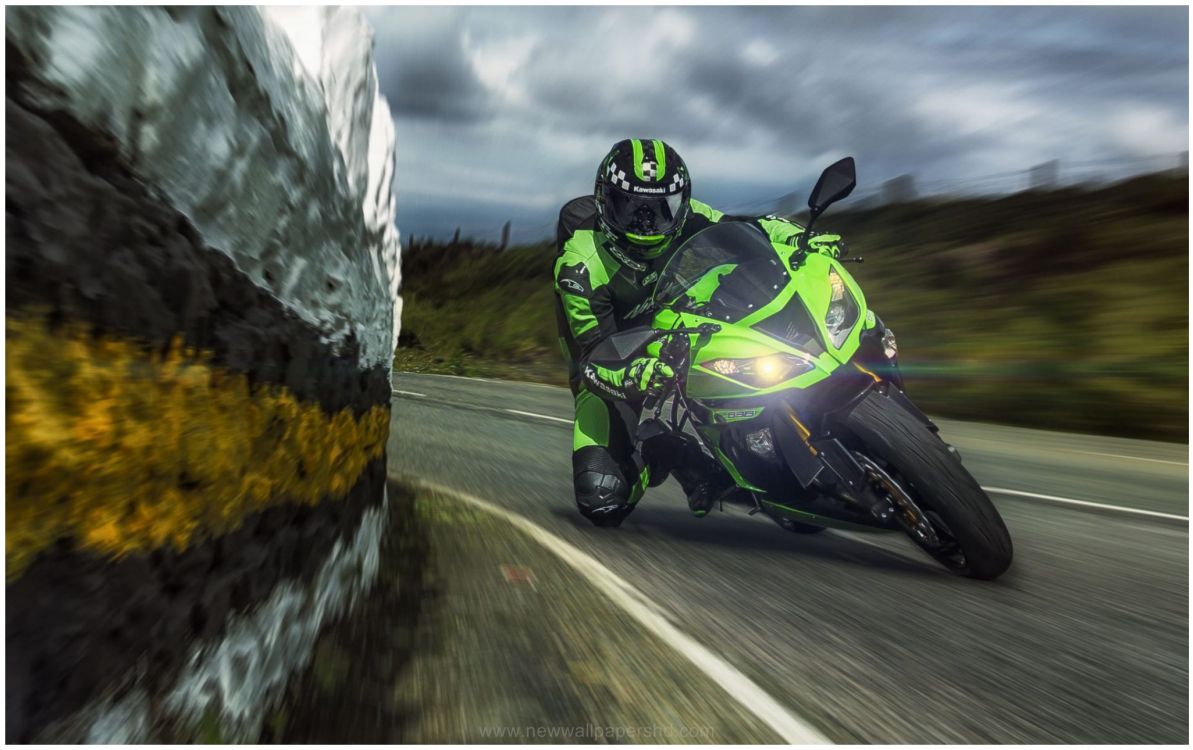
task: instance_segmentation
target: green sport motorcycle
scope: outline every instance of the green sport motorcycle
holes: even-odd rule
[[[824,170],[808,201],[812,216],[798,246],[773,244],[761,230],[748,223],[721,223],[705,229],[676,250],[655,284],[653,325],[617,333],[599,345],[590,360],[608,367],[620,366],[645,352],[670,364],[678,375],[668,389],[645,402],[636,440],[642,453],[694,439],[723,465],[736,484],[721,500],[743,503],[796,533],[816,533],[827,527],[903,530],[927,553],[955,573],[990,580],[1006,571],[1012,560],[1012,541],[999,513],[952,448],[938,436],[936,426],[906,396],[898,369],[895,337],[867,307],[863,292],[839,260],[806,250],[806,240],[817,217],[833,203],[849,195],[856,183],[854,161],[848,157]]]

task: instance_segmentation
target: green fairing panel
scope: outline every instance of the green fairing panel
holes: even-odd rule
[[[867,318],[868,309],[860,286],[838,261],[822,254],[811,253],[806,256],[798,269],[793,269],[793,285],[817,327],[827,352],[833,355],[837,361],[843,364],[849,362],[859,346],[861,331],[866,327],[857,323],[839,348],[833,347],[824,323],[831,297],[831,287],[828,281],[830,270],[835,270],[856,302],[859,310],[859,323]]]
[[[692,328],[706,322],[721,326],[721,331],[710,337],[689,336],[693,347],[687,387],[689,395],[698,399],[734,398],[765,395],[791,389],[805,389],[825,379],[842,364],[848,363],[858,348],[861,334],[870,318],[861,289],[839,262],[821,254],[809,253],[798,267],[791,268],[789,246],[773,242],[776,251],[784,260],[792,274],[792,281],[786,289],[762,308],[732,325],[692,313],[663,309],[654,318],[654,327],[662,329],[680,326]],[[701,366],[704,362],[725,358],[740,359],[760,357],[776,353],[792,354],[813,362],[815,368],[768,388],[757,388],[743,384]],[[797,295],[807,309],[825,349],[818,357],[805,352],[751,327],[781,310]],[[836,270],[859,307],[859,321],[838,349],[833,347],[824,322],[831,296],[831,287],[828,281],[829,270]],[[711,295],[722,277],[733,269],[727,264],[710,271],[699,283],[701,296]],[[652,356],[657,356],[662,342],[657,342],[647,349]]]
[[[722,452],[719,446],[720,433],[714,428],[706,426],[702,426],[698,428],[713,448],[722,465],[727,469],[737,485],[745,489],[765,494],[765,491],[751,484],[742,477],[740,473],[727,455]]]
[[[644,465],[638,476],[637,480],[631,489],[631,494],[627,501],[631,505],[635,505],[641,498],[645,492],[649,484],[650,476],[649,466]]]
[[[688,395],[698,399],[735,398],[769,394],[793,388],[806,388],[824,379],[841,364],[827,353],[815,357],[769,335],[741,325],[724,326],[722,322],[690,313],[676,314],[671,311],[664,311],[655,317],[655,326],[661,328],[674,327],[676,320],[681,327],[694,327],[706,322],[722,326],[721,331],[710,337],[701,337],[696,334],[688,335],[692,345],[692,365],[689,370],[687,387]],[[710,360],[726,358],[739,359],[767,356],[776,353],[789,353],[813,362],[814,369],[768,388],[756,388],[740,383],[701,366]],[[660,346],[657,342],[647,349],[653,356],[657,356]]]
[[[884,528],[860,524],[816,514],[767,499],[760,499],[761,503],[765,505],[770,513],[785,516],[791,520],[799,522],[808,522],[825,527],[867,533],[884,533]]]
[[[697,282],[684,293],[689,299],[692,306],[706,305],[720,285],[721,278],[729,274],[738,267],[736,263],[726,263],[711,269]]]

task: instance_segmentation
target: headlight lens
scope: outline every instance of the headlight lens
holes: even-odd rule
[[[838,348],[842,345],[856,323],[860,312],[857,304],[852,295],[846,287],[843,279],[835,269],[830,269],[828,279],[831,289],[830,303],[825,318],[825,323],[832,345]]]
[[[703,362],[702,367],[744,384],[759,388],[771,386],[813,369],[815,364],[807,360],[790,354],[780,353],[755,358],[741,359],[719,359]]]

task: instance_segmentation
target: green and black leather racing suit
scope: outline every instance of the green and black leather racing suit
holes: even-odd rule
[[[633,260],[603,235],[597,222],[591,196],[570,201],[561,212],[554,273],[556,314],[561,344],[568,362],[570,386],[576,403],[573,436],[573,480],[579,512],[597,523],[618,523],[634,506],[646,488],[662,482],[670,470],[689,493],[700,472],[723,470],[696,448],[661,465],[636,454],[633,437],[641,406],[623,371],[611,371],[588,362],[589,353],[606,337],[623,329],[650,324],[650,304],[654,283],[672,253],[667,251],[652,260]],[[716,222],[740,221],[757,223],[774,241],[794,245],[804,228],[782,218],[730,216],[691,199],[691,215],[668,249],[673,250],[694,234]]]

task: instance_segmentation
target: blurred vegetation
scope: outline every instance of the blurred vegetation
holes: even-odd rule
[[[1152,174],[1109,186],[1024,192],[996,199],[932,199],[849,211],[847,202],[824,218],[818,229],[840,232],[863,264],[849,265],[877,313],[897,334],[909,392],[930,414],[1051,429],[1184,441],[1188,440],[1188,175],[1185,171]],[[405,308],[396,364],[398,370],[477,375],[565,383],[566,375],[557,342],[551,295],[552,243],[502,250],[493,244],[411,242],[403,254]]]

